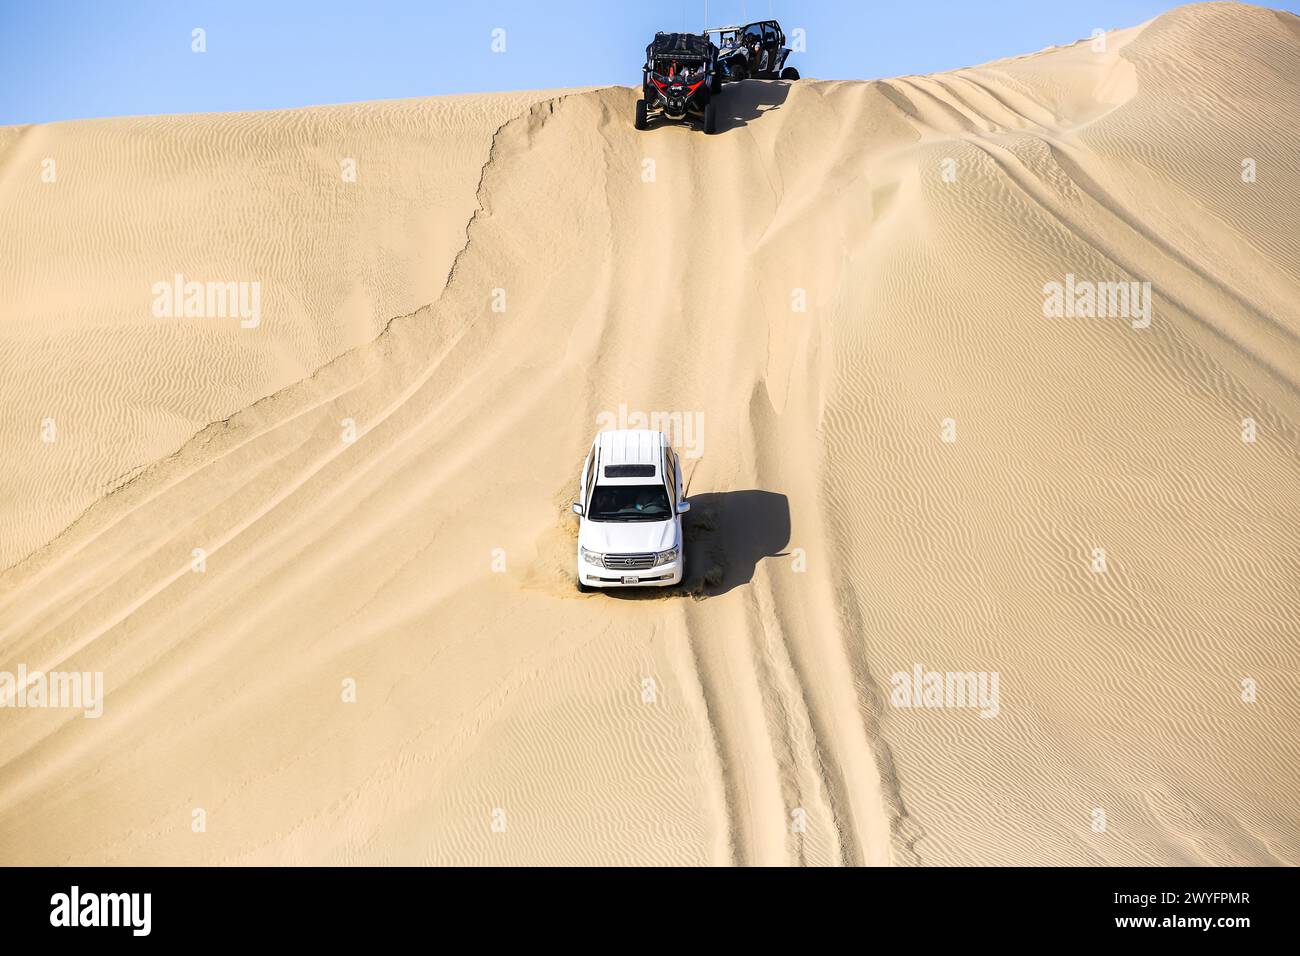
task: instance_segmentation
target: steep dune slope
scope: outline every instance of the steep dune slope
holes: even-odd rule
[[[723,133],[630,129],[634,92],[622,89],[0,131],[6,291],[0,327],[6,410],[0,441],[14,463],[0,507],[0,669],[103,671],[108,698],[98,720],[68,710],[0,709],[0,859],[7,862],[1300,863],[1300,522],[1300,350],[1295,133],[1300,35],[1295,18],[1231,4],[1182,8],[1106,39],[927,78],[730,86]],[[571,577],[575,530],[567,508],[583,451],[597,425],[656,410],[678,416],[693,501],[687,594],[577,595]],[[155,276],[210,268],[286,296],[258,329],[153,319],[137,301]],[[43,136],[108,170],[142,165],[176,186],[132,207],[105,171],[90,194],[28,184]],[[1150,325],[1129,317],[1044,318],[1044,284],[1080,280],[1151,282]],[[997,674],[997,710],[897,707],[890,676],[916,669]],[[361,135],[384,176],[335,208],[301,157],[330,166]],[[205,251],[157,228],[192,203],[204,208]],[[56,282],[36,235],[87,274]],[[285,205],[247,234],[236,225],[272,193]],[[186,157],[242,147],[220,177]],[[60,440],[42,444],[39,422],[58,400]],[[66,236],[93,215],[96,257]]]
[[[475,203],[475,190],[496,128],[547,94],[534,92],[487,97],[449,97],[242,114],[126,118],[0,129],[0,206],[6,211],[0,246],[5,278],[0,306],[0,365],[5,369],[7,408],[0,429],[9,467],[0,482],[0,499],[13,505],[0,512],[0,567],[8,567],[44,543],[93,502],[180,446],[198,430],[300,379],[348,349],[372,340],[390,318],[429,304],[443,286]],[[256,328],[241,328],[239,317],[157,318],[154,284],[174,284],[179,273],[185,282],[248,283],[260,288]],[[37,442],[48,419],[56,442]]]

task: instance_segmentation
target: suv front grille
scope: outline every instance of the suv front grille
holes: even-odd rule
[[[655,567],[656,553],[638,553],[636,554],[605,554],[604,565],[606,569],[618,571],[633,570],[643,570]]]

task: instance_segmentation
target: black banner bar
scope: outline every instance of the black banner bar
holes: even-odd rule
[[[1260,941],[1295,928],[1296,871],[1287,869],[907,869],[731,872],[702,870],[534,871],[343,868],[103,869],[0,869],[4,887],[0,898],[7,943],[109,940],[214,943],[286,938],[301,943],[375,942],[375,929],[418,931],[433,919],[492,932],[567,923],[574,936],[626,919],[630,930],[658,935],[670,924],[725,921],[734,933],[766,935],[770,921],[829,920],[847,930],[858,924],[875,942],[887,937],[919,943],[933,933],[971,933],[985,943],[1022,938],[1185,944],[1196,939],[1221,947]]]

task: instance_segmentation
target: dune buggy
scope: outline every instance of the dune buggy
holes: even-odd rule
[[[711,98],[721,88],[721,78],[715,69],[718,50],[707,38],[696,34],[674,33],[658,33],[646,50],[646,62],[643,68],[643,97],[636,102],[635,127],[639,130],[648,129],[651,121],[661,117],[678,122],[693,118],[702,120],[705,132],[710,135],[717,131],[716,107]]]
[[[717,71],[724,81],[733,82],[751,78],[799,80],[798,70],[785,64],[792,50],[785,46],[786,39],[778,21],[766,20],[739,26],[730,26],[707,29],[704,34],[718,45]]]

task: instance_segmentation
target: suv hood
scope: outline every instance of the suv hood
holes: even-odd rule
[[[599,522],[583,519],[579,537],[579,544],[588,550],[604,553],[633,553],[665,551],[677,544],[677,521],[671,518],[660,522]]]

